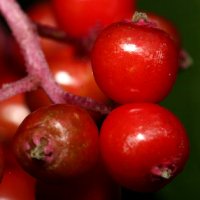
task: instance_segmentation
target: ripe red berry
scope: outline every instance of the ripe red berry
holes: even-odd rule
[[[109,172],[118,183],[135,191],[146,192],[151,192],[156,191],[171,181],[175,176],[181,172],[185,165],[189,154],[189,144],[185,129],[179,120],[168,110],[158,105],[149,103],[136,103],[134,104],[127,104],[119,107],[111,112],[105,120],[100,131],[100,146],[103,159]]]
[[[85,1],[79,0],[54,0],[52,1],[56,19],[61,28],[72,36],[79,37],[85,37],[93,31],[98,27],[104,27],[114,22],[131,17],[135,10],[135,0],[89,0]]]
[[[151,22],[155,23],[156,27],[164,31],[169,34],[171,38],[172,38],[179,48],[181,47],[181,37],[179,32],[177,28],[173,22],[166,18],[155,13],[151,12],[147,13],[146,13],[148,17],[148,20]]]
[[[119,22],[108,27],[100,34],[95,43],[92,52],[92,66],[95,78],[98,85],[107,96],[119,103],[142,102],[158,102],[164,99],[170,92],[176,78],[178,66],[178,50],[173,40],[163,31],[156,28],[150,27],[147,25],[141,25],[131,22]]]
[[[98,153],[98,132],[97,127],[87,112],[79,107],[61,104],[62,105],[57,104],[48,107],[44,107],[33,112],[26,118],[19,127],[15,136],[13,145],[14,151],[18,161],[25,170],[35,177],[44,180],[64,180],[72,177],[76,177],[90,170],[97,161]]]

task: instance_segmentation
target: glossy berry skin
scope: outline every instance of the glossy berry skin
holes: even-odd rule
[[[188,159],[189,151],[189,144],[185,129],[179,120],[168,110],[158,105],[149,103],[134,103],[132,104],[127,104],[119,107],[111,112],[105,120],[100,131],[100,145],[102,157],[109,172],[116,181],[123,186],[135,191],[144,192],[153,192],[158,190],[168,183],[182,171]]]
[[[53,9],[54,9],[55,16],[60,27],[72,36],[77,37],[86,37],[90,34],[97,28],[101,28],[106,26],[114,22],[119,21],[123,19],[130,19],[135,11],[135,1],[133,0],[75,0],[52,0]]]
[[[179,32],[178,29],[173,22],[163,16],[157,14],[152,12],[148,12],[150,13],[146,13],[148,17],[148,20],[153,23],[154,23],[156,27],[164,31],[169,34],[171,38],[172,38],[179,48],[181,47],[181,37]]]
[[[47,181],[64,181],[68,178],[76,177],[85,173],[93,167],[96,162],[99,153],[98,138],[98,131],[95,124],[86,111],[78,107],[62,104],[59,104],[41,108],[30,114],[22,123],[18,129],[14,139],[13,146],[14,152],[21,166],[29,173],[35,177]]]
[[[141,25],[131,22],[119,22],[108,27],[100,34],[95,43],[92,52],[92,67],[96,81],[99,86],[106,95],[115,101],[121,104],[135,102],[159,102],[165,98],[169,94],[176,79],[178,66],[178,50],[175,44],[168,34],[167,34],[161,30],[145,25]]]

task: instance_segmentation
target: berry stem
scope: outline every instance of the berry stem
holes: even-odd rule
[[[132,19],[133,22],[136,23],[140,21],[141,20],[145,21],[146,23],[148,20],[148,18],[146,13],[142,12],[138,12],[136,11],[133,16]]]
[[[169,162],[165,163],[163,163],[159,165],[155,166],[151,169],[151,174],[155,175],[156,176],[160,177],[164,179],[169,179],[173,176],[176,169],[175,165]]]
[[[184,49],[181,49],[180,53],[179,64],[181,69],[188,69],[193,63],[193,61],[191,57],[188,52]]]
[[[133,16],[132,18],[132,22],[138,25],[143,26],[154,27],[152,28],[157,27],[156,23],[153,22],[149,20],[147,14],[143,12],[138,12],[136,11]]]
[[[59,29],[51,26],[38,23],[34,23],[35,27],[37,30],[38,34],[42,37],[52,39],[56,41],[64,43],[73,45],[76,48],[77,54],[87,54],[91,49],[94,42],[96,38],[97,33],[99,32],[99,28],[98,26],[94,27],[92,31],[89,33],[88,37],[85,37],[80,39],[69,36],[66,32]]]
[[[40,144],[36,145],[35,147],[31,149],[30,154],[31,158],[39,160],[43,160],[45,156],[44,149],[43,151],[44,146],[48,145],[47,144],[46,140],[42,140]]]
[[[14,83],[10,84],[15,88],[11,93],[11,87],[5,87],[0,90],[0,94],[5,97],[1,99],[6,99],[6,92],[9,92],[8,98],[20,92],[31,91],[29,90],[36,87],[30,84],[35,82],[35,86],[40,85],[54,103],[63,103],[70,102],[90,110],[99,111],[104,114],[107,114],[110,109],[105,105],[101,105],[92,99],[82,97],[78,97],[65,91],[56,83],[50,70],[39,42],[39,37],[36,30],[36,27],[22,10],[18,4],[15,0],[0,0],[0,11],[4,17],[8,24],[11,30],[21,49],[25,59],[27,71],[30,77],[35,77],[35,81],[31,80],[29,84],[23,87],[21,83],[24,81],[19,81],[18,84]]]
[[[169,179],[172,175],[172,170],[168,168],[157,168],[159,167],[152,169],[152,171],[151,171],[153,175],[155,175],[161,177],[165,179]]]
[[[30,150],[30,154],[29,152],[31,158],[34,159],[42,161],[46,161],[47,162],[52,160],[53,149],[52,149],[47,146],[51,146],[48,144],[48,140],[45,138],[41,138],[38,144],[36,144],[34,143],[35,146]],[[51,149],[51,151],[50,152],[45,149]]]
[[[113,108],[114,107],[108,106],[107,106],[104,104],[99,103],[95,102],[92,98],[87,97],[83,97],[76,95],[71,96],[70,92],[65,94],[66,101],[67,103],[77,105],[82,105],[82,107],[99,112],[102,114],[106,114],[110,113]]]
[[[29,75],[28,76],[15,82],[7,84],[4,84],[0,90],[0,101],[2,101],[11,97],[18,94],[26,92],[31,91],[34,89],[36,89],[39,84],[39,80],[36,77]]]
[[[37,34],[32,23],[27,16],[23,12],[19,6],[14,0],[10,0],[4,1],[5,0],[0,0],[0,9],[6,20],[15,38],[19,44],[20,48],[21,48],[25,59],[27,71],[30,75],[37,77],[40,81],[42,86],[50,98],[56,103],[64,103],[63,94],[60,87],[56,84],[50,71],[39,43],[39,39]]]
[[[49,26],[50,25],[39,24],[41,23],[36,23],[34,24],[38,32],[38,34],[42,37],[43,37],[56,40],[58,41],[65,42],[71,44],[73,44],[79,42],[77,39],[71,37],[65,32],[57,28]]]

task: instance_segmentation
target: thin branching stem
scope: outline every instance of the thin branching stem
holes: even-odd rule
[[[32,81],[29,82],[29,84],[23,85],[29,78],[26,78],[20,81],[11,84],[4,87],[0,90],[0,95],[1,93],[5,95],[8,91],[9,97],[15,94],[21,93],[26,91],[30,91],[34,86],[38,86],[42,87],[47,94],[54,103],[68,103],[75,104],[90,110],[98,111],[104,114],[108,113],[111,109],[106,106],[98,103],[92,99],[78,96],[64,91],[55,81],[51,72],[40,45],[39,41],[39,37],[35,26],[25,13],[22,10],[18,4],[15,0],[0,0],[0,11],[7,22],[13,34],[21,49],[25,59],[27,72],[30,78],[32,76]],[[34,76],[36,81],[33,81]],[[12,90],[13,87],[16,90]]]

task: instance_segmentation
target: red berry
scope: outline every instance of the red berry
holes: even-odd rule
[[[149,13],[147,13],[148,19],[151,22],[155,23],[156,27],[164,31],[169,34],[171,38],[172,38],[179,48],[181,47],[181,37],[179,32],[177,28],[173,22],[169,20],[164,17],[151,12]]]
[[[118,183],[133,190],[143,192],[150,192],[158,190],[171,181],[175,176],[181,172],[187,161],[189,153],[189,144],[185,129],[179,120],[168,110],[158,105],[149,103],[136,103],[134,104],[127,104],[119,107],[111,112],[105,120],[100,131],[100,146],[103,159],[109,172]]]
[[[178,66],[178,50],[175,44],[168,34],[167,34],[161,30],[151,27],[143,25],[139,25],[131,22],[119,22],[107,27],[98,37],[92,51],[92,65],[95,78],[98,85],[107,96],[119,103],[142,102],[158,102],[164,99],[170,92],[176,78]]]
[[[75,177],[80,175],[91,169],[96,162],[98,155],[98,131],[95,124],[86,111],[74,106],[58,104],[39,109],[29,115],[22,123],[19,127],[15,136],[13,146],[16,157],[22,167],[29,173],[37,178],[45,180],[64,180],[68,178]]]
[[[91,33],[95,28],[100,27],[104,27],[112,23],[126,18],[130,18],[134,12],[135,8],[135,0],[89,0],[85,1],[79,0],[53,0],[53,7],[55,12],[55,16],[61,28],[71,35],[77,37],[84,37]]]

